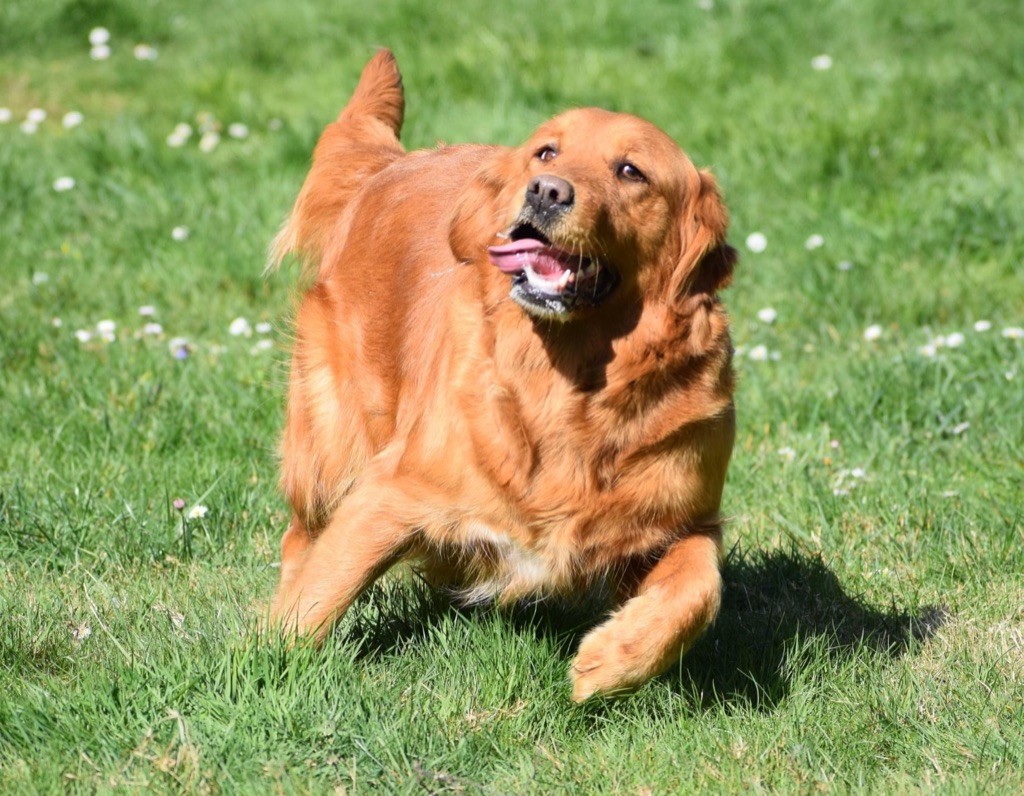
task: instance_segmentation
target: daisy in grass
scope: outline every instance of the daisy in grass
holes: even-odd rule
[[[876,341],[881,338],[883,334],[883,330],[881,326],[877,324],[873,324],[865,329],[863,335],[864,340],[870,342]]]
[[[98,322],[96,326],[96,333],[106,342],[113,342],[116,338],[116,323],[112,320],[106,319]]]
[[[193,128],[188,124],[183,122],[176,125],[172,131],[168,136],[166,140],[167,145],[173,148],[181,148],[189,139],[193,133]]]
[[[220,134],[214,130],[210,130],[203,133],[200,139],[199,146],[199,150],[204,153],[212,152],[220,143]]]
[[[760,253],[766,250],[767,246],[767,238],[762,232],[752,232],[746,239],[746,246],[751,252]]]

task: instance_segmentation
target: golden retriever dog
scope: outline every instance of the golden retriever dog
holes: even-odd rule
[[[358,595],[397,561],[412,561],[435,583],[469,600],[511,601],[583,591],[598,584],[613,596],[615,611],[583,638],[570,670],[574,700],[633,689],[671,666],[715,617],[720,604],[721,496],[734,438],[733,373],[727,319],[716,293],[730,281],[736,253],[725,242],[727,218],[714,178],[696,167],[666,134],[640,118],[596,109],[574,109],[544,124],[519,148],[462,144],[406,153],[398,141],[405,106],[401,78],[392,54],[382,49],[366,66],[353,96],[316,145],[311,170],[272,251],[272,263],[293,252],[305,260],[310,284],[298,308],[283,446],[283,487],[294,515],[283,537],[280,581],[270,609],[271,626],[291,637],[321,640]]]

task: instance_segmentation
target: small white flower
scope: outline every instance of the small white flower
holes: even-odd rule
[[[154,322],[148,322],[143,327],[143,335],[156,336],[163,334],[163,328],[161,324]]]
[[[204,132],[199,143],[199,150],[204,153],[212,152],[220,143],[220,135],[216,131],[210,130],[211,131]]]
[[[837,265],[837,269],[844,272],[850,271],[853,267],[853,263],[850,261],[840,261]]]
[[[72,129],[82,124],[84,117],[82,113],[77,111],[69,111],[62,117],[62,126],[66,129]]]
[[[34,122],[29,120],[25,120],[20,124],[20,128],[22,132],[26,134],[31,135],[36,133],[38,128],[38,124]]]
[[[824,238],[819,234],[812,234],[805,242],[805,248],[808,250],[814,250],[824,246]]]
[[[796,455],[796,451],[792,448],[787,446],[779,449],[777,454],[788,461],[793,461]]]
[[[40,285],[45,283],[49,281],[49,276],[47,273],[38,271],[33,273],[32,280],[33,285]]]
[[[153,317],[156,313],[156,308],[152,305],[144,305],[139,307],[138,312],[139,315],[145,317]]]
[[[935,344],[931,343],[921,346],[917,349],[919,354],[925,357],[931,358],[936,356],[937,352],[937,348]]]
[[[251,349],[251,353],[255,354],[273,348],[273,340],[264,338],[259,340]]]
[[[155,61],[158,56],[157,50],[151,46],[146,44],[140,43],[133,48],[133,54],[136,59],[142,61]]]
[[[868,327],[864,330],[863,336],[866,341],[875,341],[881,338],[883,331],[882,326],[875,324]]]
[[[190,234],[190,229],[186,226],[177,226],[172,229],[171,234],[172,239],[179,242],[186,240]]]
[[[39,108],[33,108],[28,111],[26,115],[26,120],[38,124],[42,123],[46,119],[47,115],[46,110]]]
[[[190,345],[186,337],[176,337],[168,341],[168,348],[173,355],[178,356],[181,351],[185,351],[187,355]]]
[[[185,144],[191,137],[193,133],[193,128],[188,123],[182,122],[176,125],[166,139],[166,143],[173,148],[179,148]]]
[[[67,176],[63,176],[54,181],[53,188],[56,192],[65,192],[74,189],[76,184],[74,178]]]
[[[758,361],[766,361],[769,357],[769,353],[767,347],[761,344],[752,347],[748,355],[751,360]]]
[[[207,507],[198,503],[188,511],[187,517],[190,519],[199,519],[205,517],[208,511]]]
[[[255,331],[260,334],[269,334],[272,330],[272,325],[268,322],[260,322],[255,325]]]
[[[1006,371],[1004,374],[1004,378],[1008,381],[1012,381],[1016,375],[1016,371]]]
[[[696,4],[698,8],[705,11],[709,11],[713,10],[714,6],[714,0],[697,0]]]
[[[71,633],[73,640],[77,643],[81,643],[91,637],[92,633],[91,627],[84,623],[71,627]]]
[[[825,71],[830,69],[833,64],[832,58],[826,54],[820,54],[811,59],[811,64],[812,68],[817,71]]]
[[[970,428],[970,422],[965,421],[955,425],[951,431],[952,435],[961,435]]]
[[[762,232],[752,232],[746,239],[746,247],[752,252],[759,253],[764,251],[767,247],[767,238]]]
[[[105,341],[110,342],[115,339],[116,323],[112,320],[106,319],[98,322],[96,326],[96,331]]]
[[[840,448],[842,443],[837,439],[831,439],[829,445],[831,449],[836,450]]]
[[[1002,337],[1009,339],[1020,339],[1024,338],[1024,328],[1016,327],[1007,327],[1002,330]]]
[[[90,30],[88,37],[90,44],[94,46],[106,44],[110,41],[110,33],[105,27],[97,27]]]
[[[961,346],[965,342],[965,338],[963,334],[958,332],[954,332],[945,337],[944,346],[951,348],[956,348]]]
[[[989,331],[992,327],[991,321],[986,320],[977,320],[973,325],[973,329],[977,332],[985,332]]]
[[[97,61],[103,61],[109,59],[111,52],[110,47],[104,43],[91,48],[90,53],[90,59]]]
[[[849,475],[853,478],[858,479],[862,479],[866,476],[866,471],[860,467],[856,467],[849,471]]]
[[[766,307],[758,311],[757,314],[758,319],[763,323],[770,324],[774,323],[777,318],[777,313],[775,309],[770,307]]]
[[[78,329],[74,334],[77,340],[81,343],[86,343],[90,341],[92,337],[92,333],[90,331],[82,329]]]
[[[250,323],[243,317],[238,317],[232,321],[229,327],[229,333],[233,336],[251,336],[252,330]]]
[[[55,328],[61,328],[63,325],[62,319],[58,317],[54,317],[51,321],[51,325]]]
[[[241,139],[247,138],[249,134],[249,128],[245,124],[236,122],[229,125],[228,128],[228,133],[232,138]]]
[[[849,490],[845,488],[835,487],[837,488],[833,488],[833,496],[845,496],[849,495]]]
[[[13,115],[10,109],[5,107],[0,107],[0,123],[4,124],[8,123],[13,119]]]

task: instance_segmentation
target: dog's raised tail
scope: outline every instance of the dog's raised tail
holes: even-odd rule
[[[312,165],[289,216],[270,246],[267,270],[274,270],[290,253],[298,254],[306,264],[316,264],[323,254],[326,243],[346,206],[365,181],[404,153],[399,138],[404,116],[404,95],[401,75],[391,50],[381,48],[365,66],[352,96],[336,120],[325,128],[314,150]]]
[[[339,117],[339,121],[351,118],[367,117],[376,119],[388,126],[397,140],[403,123],[405,103],[402,79],[395,56],[389,49],[381,48],[363,68],[359,82],[348,104],[342,111]]]

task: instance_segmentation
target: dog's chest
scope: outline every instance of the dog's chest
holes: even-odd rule
[[[500,530],[486,523],[475,520],[465,523],[462,534],[463,544],[462,558],[466,564],[467,585],[460,595],[465,602],[474,603],[496,598],[505,602],[533,594],[563,590],[566,571],[565,562],[541,549],[531,548],[517,540],[509,532]]]

